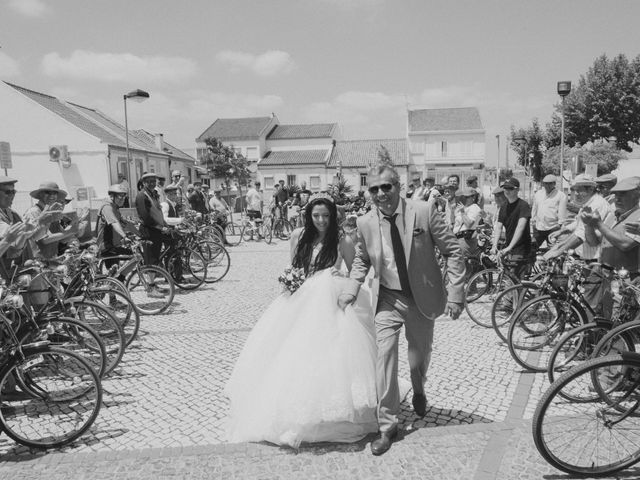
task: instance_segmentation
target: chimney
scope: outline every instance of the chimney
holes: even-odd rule
[[[163,135],[162,133],[158,133],[154,135],[156,149],[162,152],[164,151],[164,144]]]

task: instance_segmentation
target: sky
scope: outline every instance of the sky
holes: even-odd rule
[[[500,135],[500,162],[504,167],[506,138],[512,125],[525,127],[534,117],[546,125],[558,100],[556,82],[569,79],[575,84],[602,53],[611,57],[621,53],[632,59],[640,54],[640,0],[207,0],[0,0],[0,79],[100,110],[124,124],[123,94],[139,88],[150,93],[149,101],[128,104],[128,126],[164,134],[167,142],[192,154],[196,138],[217,119],[276,114],[282,124],[338,122],[346,139],[400,138],[406,135],[406,108],[478,107],[486,133],[486,165],[494,165],[498,158],[496,135]]]

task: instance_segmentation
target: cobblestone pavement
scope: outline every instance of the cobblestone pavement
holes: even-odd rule
[[[240,350],[261,311],[280,291],[276,277],[288,261],[288,245],[284,242],[269,245],[250,242],[231,249],[232,266],[225,280],[192,293],[179,293],[171,310],[160,316],[143,317],[140,338],[128,349],[116,373],[104,381],[104,405],[92,430],[73,445],[52,452],[31,451],[0,435],[0,479],[134,478],[345,479],[429,478],[458,479],[569,478],[546,464],[532,445],[530,422],[536,403],[547,386],[545,377],[521,372],[494,333],[473,324],[467,316],[455,321],[444,319],[437,321],[434,348],[427,389],[430,410],[422,420],[413,415],[409,397],[403,404],[400,440],[382,457],[373,457],[368,449],[372,436],[352,445],[327,444],[304,446],[298,451],[266,444],[225,444],[224,425],[228,403],[221,393]],[[401,342],[401,377],[408,379],[405,342]],[[640,477],[640,470],[631,470],[632,476]]]

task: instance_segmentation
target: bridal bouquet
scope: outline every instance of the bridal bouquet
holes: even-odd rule
[[[285,289],[291,293],[293,293],[304,283],[305,279],[305,275],[304,270],[300,268],[295,268],[291,266],[285,268],[284,272],[278,277],[278,281],[283,285]]]

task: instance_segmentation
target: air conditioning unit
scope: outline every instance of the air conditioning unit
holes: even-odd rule
[[[69,157],[68,153],[68,149],[67,145],[59,145],[55,146],[50,146],[49,151],[50,161],[55,162],[67,162]]]

